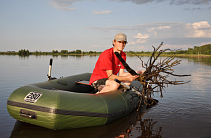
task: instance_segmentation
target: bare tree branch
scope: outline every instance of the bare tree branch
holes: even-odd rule
[[[162,41],[161,44],[156,48],[153,46],[152,46],[154,50],[146,63],[144,63],[140,56],[137,56],[134,52],[130,51],[131,52],[135,54],[141,61],[141,64],[145,71],[143,74],[144,75],[138,75],[140,76],[136,79],[143,85],[143,88],[141,94],[144,97],[138,102],[142,102],[142,101],[147,104],[149,104],[149,100],[153,101],[154,99],[151,98],[152,93],[154,95],[155,92],[160,92],[160,97],[163,97],[163,93],[161,92],[165,91],[166,86],[171,85],[179,85],[184,84],[189,82],[191,81],[186,81],[188,82],[173,80],[175,81],[168,80],[168,77],[171,76],[177,77],[181,77],[192,76],[190,75],[179,75],[174,73],[174,71],[173,67],[179,65],[181,61],[182,60],[175,59],[175,55],[167,56],[165,59],[158,61],[158,59],[160,56],[162,54],[167,51],[176,51],[174,50],[168,49],[158,50],[162,47],[163,43]],[[120,60],[123,64],[126,70],[132,75],[137,75],[137,73],[132,69],[129,66],[121,57],[121,55],[116,55]],[[156,102],[156,101],[154,102],[155,104]]]

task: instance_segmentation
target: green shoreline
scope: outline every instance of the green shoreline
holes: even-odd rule
[[[96,52],[96,54],[83,53],[79,54],[63,54],[61,53],[53,54],[50,52],[45,52],[37,54],[35,53],[29,53],[29,55],[24,55],[27,56],[33,55],[40,56],[50,55],[55,56],[98,56],[102,53],[100,52]],[[174,55],[176,57],[211,57],[211,55],[197,54],[174,54],[164,53],[159,56],[163,57],[172,56]],[[126,55],[129,56],[139,56],[143,57],[144,56],[149,57],[151,56],[151,52],[149,53],[150,52],[139,54],[141,53],[136,52],[138,53],[134,52],[133,53],[129,52],[126,52]],[[23,55],[19,55],[18,52],[0,52],[0,55],[14,55],[25,56]]]
[[[17,55],[21,56],[38,55],[47,55],[60,56],[58,55],[65,56],[85,56],[83,55],[95,56],[100,55],[102,52],[91,51],[87,52],[80,50],[69,51],[67,50],[61,50],[60,52],[57,50],[52,50],[52,52],[44,52],[40,51],[30,52],[29,50],[22,49],[17,52],[15,51],[0,52],[0,55]],[[170,52],[164,52],[159,56],[170,56],[174,55],[177,57],[210,57],[211,55],[211,44],[205,44],[207,45],[199,46],[194,46],[194,48],[188,48],[188,50],[178,50],[174,51],[168,50]],[[129,56],[151,56],[152,52],[147,51],[147,52],[142,51],[138,52],[128,51],[123,51]],[[157,52],[154,54],[158,54],[158,50]]]

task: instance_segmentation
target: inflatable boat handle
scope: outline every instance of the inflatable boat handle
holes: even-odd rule
[[[142,96],[142,94],[138,91],[131,87],[127,85],[115,78],[114,81],[125,87],[130,90],[136,93],[137,94]]]
[[[37,116],[35,112],[25,110],[21,109],[20,112],[20,116],[29,118],[33,119],[37,119]]]

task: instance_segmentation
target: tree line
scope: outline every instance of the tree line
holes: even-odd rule
[[[211,55],[211,44],[205,44],[207,45],[199,46],[194,46],[193,48],[189,48],[186,50],[179,50],[164,52],[163,55],[169,54],[184,55],[199,55],[197,56],[204,55]],[[147,51],[147,52],[142,51],[140,52],[126,52],[127,54],[132,55],[151,55],[152,52]]]
[[[59,51],[57,50],[52,50],[52,52],[46,52],[38,51],[36,50],[35,52],[31,52],[27,49],[28,50],[24,49],[22,49],[17,52],[14,51],[0,52],[0,55],[17,55],[22,56],[37,55],[97,55],[101,53],[102,52],[90,51],[86,52],[81,50],[76,50],[72,51],[64,50]]]
[[[52,52],[45,52],[39,51],[31,52],[27,49],[28,50],[22,49],[17,52],[14,51],[0,52],[0,55],[17,55],[21,56],[38,55],[98,55],[102,52],[90,51],[86,52],[81,50],[72,50],[74,51],[63,50],[57,51],[59,50],[52,50]],[[194,46],[193,48],[189,48],[186,50],[179,50],[175,51],[165,52],[162,54],[172,54],[193,55],[211,55],[211,44],[205,44],[207,45],[199,46]],[[147,51],[147,52],[142,51],[138,52],[132,52],[126,51],[126,54],[131,55],[135,55],[133,54],[140,55],[150,55],[152,52]]]
[[[168,52],[171,53],[180,54],[184,54],[199,55],[211,55],[211,44],[205,44],[207,45],[199,46],[194,46],[194,48],[188,48],[188,50],[179,50],[175,52]]]

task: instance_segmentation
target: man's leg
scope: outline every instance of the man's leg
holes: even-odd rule
[[[120,84],[116,82],[111,80],[107,80],[104,87],[100,92],[100,93],[107,92],[114,90],[117,90],[119,88]]]

